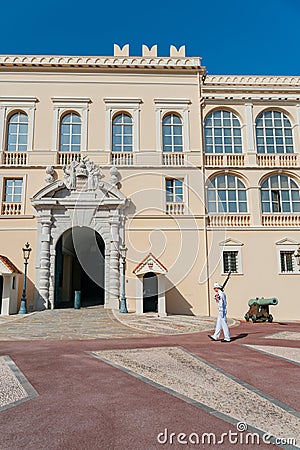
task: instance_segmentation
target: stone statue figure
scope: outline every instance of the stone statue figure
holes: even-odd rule
[[[76,188],[76,168],[78,167],[79,163],[78,161],[74,160],[73,160],[69,166],[65,166],[63,167],[64,177],[65,186],[71,190],[75,190]]]
[[[64,175],[64,182],[67,188],[71,190],[76,190],[77,185],[76,184],[77,177],[83,177],[87,178],[87,191],[95,191],[99,186],[99,182],[103,175],[99,166],[94,163],[94,162],[84,158],[79,161],[72,161],[70,165],[63,167]]]
[[[121,176],[119,170],[118,171],[117,167],[112,167],[110,170],[110,183],[118,189],[120,189],[121,185],[120,180],[121,180]]]
[[[54,169],[54,167],[50,165],[51,166],[47,166],[45,172],[46,170],[46,175],[45,180],[47,184],[49,184],[53,182],[54,180],[54,176],[53,176],[55,172]]]
[[[88,191],[93,191],[97,189],[99,185],[99,181],[103,176],[101,172],[101,170],[99,166],[94,164],[95,163],[89,160],[86,162],[86,166],[88,174],[88,185],[87,187]]]

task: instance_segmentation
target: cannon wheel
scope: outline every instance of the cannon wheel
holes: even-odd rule
[[[249,319],[250,317],[248,313],[246,313],[244,317],[247,322],[249,322]]]
[[[269,314],[268,317],[268,322],[271,322],[269,323],[273,322],[273,318],[272,314]]]
[[[257,318],[258,317],[254,314],[254,316],[253,314],[251,318],[254,324],[255,321],[256,323]]]

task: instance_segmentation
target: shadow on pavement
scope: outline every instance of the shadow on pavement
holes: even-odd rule
[[[231,337],[231,341],[233,341],[244,338],[248,336],[248,333],[242,333],[238,335],[237,336]]]

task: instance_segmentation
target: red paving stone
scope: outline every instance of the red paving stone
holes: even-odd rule
[[[167,427],[170,432],[197,433],[213,432],[218,436],[230,430],[236,431],[235,427],[212,415],[99,360],[87,353],[94,350],[179,345],[242,380],[296,409],[299,404],[299,367],[295,364],[245,348],[242,344],[254,344],[299,347],[299,342],[263,339],[264,335],[282,331],[300,331],[300,324],[292,323],[287,325],[243,323],[232,330],[232,336],[247,335],[228,344],[211,342],[207,337],[207,332],[184,335],[85,341],[36,341],[0,342],[0,355],[9,355],[39,394],[37,398],[1,412],[0,431],[0,450],[32,449],[37,450],[92,450],[96,449],[113,450],[133,450],[166,448],[170,449],[189,448],[211,448],[211,445],[203,445],[157,444],[156,435]],[[227,443],[219,447],[226,449],[270,449],[269,445],[235,445]]]

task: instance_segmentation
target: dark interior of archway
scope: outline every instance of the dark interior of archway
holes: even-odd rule
[[[154,272],[149,272],[144,275],[143,280],[143,312],[157,312],[158,310],[158,283],[157,276]]]
[[[73,307],[75,291],[81,291],[81,306],[84,307],[104,304],[104,271],[105,267],[104,252],[104,242],[100,235],[94,230],[87,227],[74,227],[63,234],[59,240],[56,247],[55,290],[55,308],[62,308]]]

